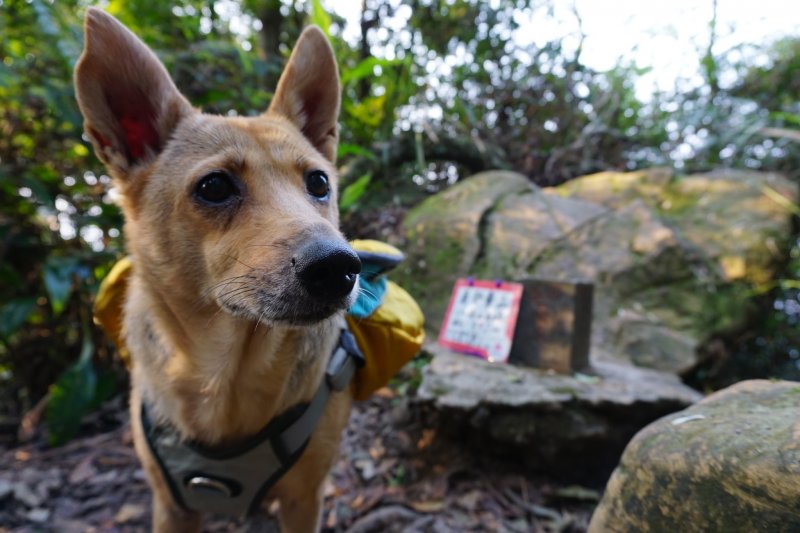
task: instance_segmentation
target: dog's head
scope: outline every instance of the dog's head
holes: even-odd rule
[[[117,20],[98,9],[88,9],[85,24],[85,48],[75,70],[77,101],[85,119],[85,131],[101,160],[105,163],[121,193],[127,242],[138,274],[163,299],[195,300],[197,306],[218,307],[232,314],[268,323],[305,324],[321,320],[353,303],[361,263],[338,231],[336,156],[340,88],[336,64],[329,42],[317,27],[304,30],[282,75],[269,110],[257,117],[227,117],[206,115],[194,109],[180,93],[153,52]]]

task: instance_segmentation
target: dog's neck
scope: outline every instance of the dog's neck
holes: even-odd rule
[[[182,436],[210,445],[218,445],[236,441],[255,433],[274,417],[292,406],[311,398],[319,385],[342,318],[337,316],[310,327],[296,328],[271,326],[232,316],[214,306],[198,309],[196,300],[174,293],[166,295],[147,290],[141,280],[134,277],[126,308],[126,340],[133,362],[133,379],[143,387],[144,399],[150,405],[155,420],[173,424]]]

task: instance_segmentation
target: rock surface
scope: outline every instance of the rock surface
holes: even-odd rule
[[[642,430],[628,445],[621,462],[609,482],[604,496],[592,519],[589,531],[647,532],[652,531],[728,531],[779,532],[800,531],[800,383],[757,381],[742,382],[710,396],[687,410],[667,416]]]
[[[425,312],[429,328],[439,328],[455,278],[467,276],[512,279],[531,277],[559,280],[587,280],[596,283],[592,351],[609,353],[638,365],[681,374],[696,364],[696,349],[711,337],[741,325],[748,317],[748,302],[755,289],[771,277],[773,265],[782,258],[790,225],[790,204],[796,189],[781,175],[727,170],[678,178],[662,168],[630,173],[603,173],[576,179],[556,188],[541,190],[516,173],[492,171],[478,174],[433,197],[409,213],[405,221],[407,260],[394,277],[417,298]]]
[[[435,345],[426,348],[435,356],[424,371],[422,383],[417,393],[417,408],[423,413],[435,413],[447,432],[458,436],[458,440],[495,454],[518,458],[528,469],[563,476],[586,482],[607,479],[627,442],[641,427],[666,414],[683,408],[699,400],[702,395],[682,384],[674,375],[608,361],[596,361],[589,374],[563,375],[508,365],[487,363],[481,359],[453,353]]]

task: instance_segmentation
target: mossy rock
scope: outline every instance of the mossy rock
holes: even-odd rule
[[[800,383],[757,380],[743,382],[712,395],[684,411],[667,416],[640,431],[627,446],[620,464],[609,481],[604,496],[591,521],[589,532],[731,531],[774,532],[800,531]]]
[[[453,284],[459,277],[472,275],[474,265],[483,245],[479,229],[486,214],[504,197],[528,192],[536,187],[523,175],[506,171],[488,171],[474,176],[425,201],[409,213],[403,223],[407,241],[405,262],[392,276],[420,302],[428,318],[428,324],[433,328],[437,328],[444,314]]]
[[[546,191],[536,189],[528,193],[504,197],[488,216],[484,238],[488,244],[484,255],[476,266],[476,275],[493,278],[514,279],[528,275],[532,265],[540,256],[558,240],[563,238],[577,228],[608,212],[608,210],[599,205],[546,193]]]
[[[556,242],[533,264],[528,273],[541,278],[565,280],[582,279],[605,285],[613,285],[615,294],[629,294],[653,284],[673,281],[691,275],[691,256],[693,251],[685,247],[679,241],[673,229],[663,224],[655,212],[638,199],[616,211],[609,212],[570,232],[562,239]]]
[[[634,201],[638,200],[653,208],[657,208],[664,199],[664,190],[674,178],[669,168],[654,168],[632,172],[602,172],[581,177],[567,182],[554,189],[554,193],[566,197],[582,200],[601,205],[611,209],[618,209]]]
[[[705,255],[713,261],[725,281],[741,280],[754,285],[763,285],[773,278],[775,264],[782,260],[790,233],[788,226],[791,205],[796,195],[796,189],[785,177],[776,174],[729,170],[721,170],[705,174],[688,176],[671,183],[667,191],[673,198],[696,198],[693,209],[666,209],[663,213],[665,218],[678,229],[686,240],[703,249]]]

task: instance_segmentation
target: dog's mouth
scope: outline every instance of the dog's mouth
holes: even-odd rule
[[[219,285],[216,297],[217,303],[229,313],[261,322],[294,325],[308,325],[322,321],[351,306],[355,301],[358,290],[361,265],[359,258],[346,242],[339,238],[310,238],[295,248],[294,253],[271,268],[265,267],[251,269],[245,276],[237,276]]]
[[[263,286],[251,290],[245,289],[241,290],[242,295],[235,298],[228,297],[224,294],[217,296],[217,303],[228,313],[238,317],[250,319],[260,323],[277,325],[306,326],[321,322],[350,307],[355,302],[358,286],[357,281],[352,291],[347,296],[332,300],[315,298],[296,284],[290,284],[283,289],[276,293]]]

